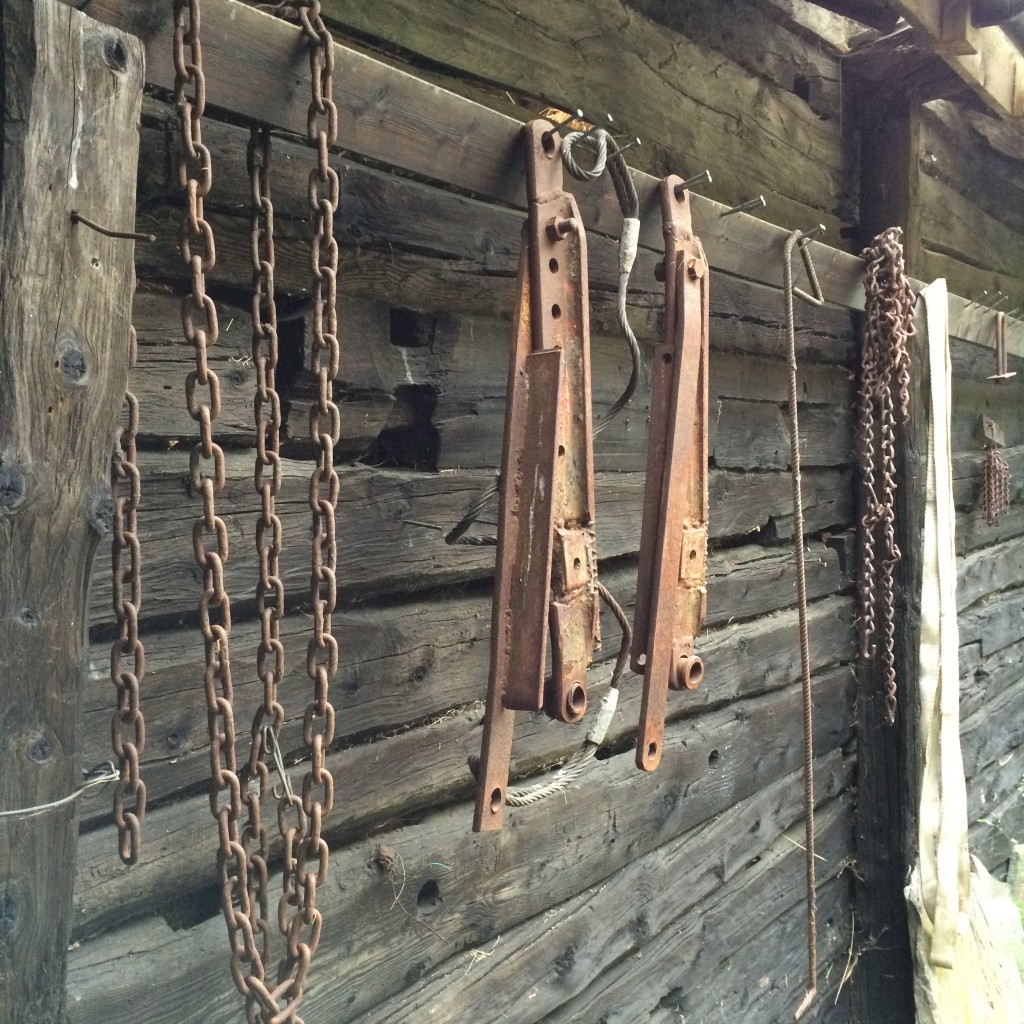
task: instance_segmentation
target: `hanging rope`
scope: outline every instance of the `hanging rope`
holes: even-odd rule
[[[803,712],[805,844],[807,897],[808,990],[795,1016],[799,1018],[815,999],[817,971],[814,790],[813,779],[813,697],[809,641],[800,448],[794,295],[817,306],[823,305],[822,293],[806,244],[800,244],[800,251],[814,294],[810,294],[794,286],[792,259],[793,249],[803,240],[803,231],[794,231],[787,237],[784,248],[783,275],[788,365],[789,430],[791,455],[791,475],[794,515],[793,544],[797,588]]]
[[[908,341],[914,335],[913,310],[915,298],[905,274],[900,228],[890,228],[875,238],[872,245],[861,254],[867,261],[865,284],[867,317],[862,353],[861,378],[858,399],[858,452],[864,508],[858,590],[860,602],[861,658],[871,658],[877,650],[873,637],[880,632],[883,646],[882,661],[887,724],[894,724],[896,707],[894,569],[901,557],[895,532],[896,450],[896,425],[909,416],[909,370]]]
[[[589,132],[570,132],[562,139],[561,154],[564,167],[577,180],[597,180],[607,171],[612,181],[623,216],[619,240],[617,303],[617,320],[630,348],[631,371],[625,388],[604,416],[599,419],[594,428],[595,435],[601,432],[631,400],[639,381],[641,362],[641,354],[639,344],[628,320],[627,308],[628,284],[637,253],[640,222],[639,215],[639,198],[627,164],[615,139],[604,128]],[[594,162],[590,168],[580,167],[572,153],[575,145],[582,145],[594,152]]]

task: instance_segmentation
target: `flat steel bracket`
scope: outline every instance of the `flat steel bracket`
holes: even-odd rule
[[[559,136],[548,122],[539,119],[523,127],[529,204],[517,281],[518,300],[513,323],[499,505],[498,542],[491,636],[491,661],[474,824],[476,832],[502,827],[515,710],[539,711],[565,722],[579,722],[587,708],[586,677],[600,633],[595,544],[587,253],[581,218],[573,197],[563,189]],[[548,632],[551,638],[551,676],[545,677]]]
[[[676,175],[662,181],[661,198],[666,246],[663,270],[665,289],[665,339],[654,355],[647,466],[631,662],[633,670],[644,675],[642,706],[637,739],[636,764],[645,771],[654,771],[661,759],[668,689],[696,688],[703,677],[703,661],[693,651],[706,614],[706,579],[708,524],[708,404],[709,268],[698,238],[693,235],[688,193]]]

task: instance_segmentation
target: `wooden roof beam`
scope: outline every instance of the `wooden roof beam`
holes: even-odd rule
[[[976,28],[971,21],[969,0],[890,0],[893,6],[928,40],[935,50],[972,90],[979,95],[988,107],[1004,117],[1017,118],[1024,117],[1024,56],[1015,41],[999,26]]]

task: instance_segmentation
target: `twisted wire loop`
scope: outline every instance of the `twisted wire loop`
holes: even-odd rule
[[[311,368],[318,381],[317,398],[310,411],[309,436],[316,451],[316,465],[309,482],[309,503],[312,516],[311,570],[309,596],[314,625],[307,649],[307,672],[314,684],[313,698],[304,711],[302,735],[312,755],[299,795],[279,803],[279,820],[284,838],[284,890],[278,905],[278,927],[288,942],[277,978],[278,990],[287,989],[296,1006],[302,996],[309,964],[321,938],[322,918],[316,904],[318,887],[327,879],[329,851],[322,833],[323,820],[333,806],[334,778],[325,767],[325,755],[334,739],[335,711],[329,700],[329,686],[338,668],[338,647],[331,621],[337,598],[337,548],[335,526],[340,484],[334,465],[334,449],[340,439],[340,411],[333,399],[333,382],[339,371],[340,346],[337,334],[336,287],[338,252],[333,223],[340,199],[340,181],[328,158],[338,138],[338,111],[333,99],[334,45],[316,0],[297,0],[295,7],[302,30],[309,43],[312,95],[307,118],[308,139],[316,151],[316,161],[307,180],[313,230],[310,252],[312,279],[312,329]]]
[[[110,670],[111,679],[117,691],[117,704],[111,722],[112,747],[119,763],[119,777],[113,796],[113,815],[118,834],[118,850],[121,860],[130,866],[138,862],[141,848],[141,829],[146,807],[146,786],[141,777],[140,758],[145,746],[145,721],[140,705],[140,691],[145,669],[145,650],[139,636],[139,616],[142,599],[142,553],[138,535],[137,512],[141,498],[141,479],[137,459],[137,435],[139,424],[139,402],[130,389],[125,391],[124,414],[116,449],[111,460],[110,483],[113,498],[112,583],[113,605],[118,625],[118,637],[112,642]],[[138,349],[135,327],[129,325],[128,371],[136,366]],[[135,275],[132,271],[132,292],[135,288]]]
[[[986,449],[986,456],[983,466],[982,499],[982,509],[989,525],[996,525],[1000,516],[1008,511],[1010,503],[1010,489],[1012,478],[1008,463],[996,446],[992,445]]]
[[[877,637],[881,636],[881,656],[886,705],[885,720],[889,725],[895,721],[896,702],[894,569],[902,556],[896,541],[895,494],[897,485],[896,428],[909,417],[909,340],[914,335],[913,314],[915,296],[906,277],[900,228],[891,228],[877,236],[861,257],[867,260],[865,284],[866,318],[857,411],[857,443],[864,511],[862,522],[858,593],[860,609],[860,656],[867,659],[877,655]]]
[[[794,513],[793,544],[797,588],[802,689],[804,765],[805,854],[808,926],[808,989],[796,1015],[798,1019],[815,998],[817,973],[814,785],[813,774],[813,695],[809,637],[798,402],[798,391],[794,295],[816,306],[824,305],[821,288],[801,231],[794,231],[786,239],[783,258],[783,277],[788,365],[788,412],[791,476]],[[813,294],[795,287],[792,262],[793,250],[798,244]]]
[[[627,309],[628,287],[636,252],[640,212],[639,197],[627,164],[618,144],[612,135],[604,129],[597,129],[591,132],[571,132],[562,138],[561,155],[563,165],[568,173],[579,180],[597,180],[607,171],[612,181],[623,217],[623,221],[619,244],[619,274],[617,290],[617,321],[629,347],[631,362],[630,375],[622,392],[605,414],[594,425],[595,436],[604,430],[629,402],[633,396],[639,381],[642,359],[639,344],[629,322]],[[582,145],[592,150],[594,157],[591,167],[581,166],[572,152],[575,145]],[[635,225],[631,235],[630,222]]]

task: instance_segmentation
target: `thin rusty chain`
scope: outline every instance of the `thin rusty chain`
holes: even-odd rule
[[[1010,503],[1010,486],[1012,477],[1006,459],[995,445],[987,447],[985,460],[983,466],[982,507],[989,525],[996,525],[1000,516],[1008,511]]]
[[[340,438],[340,412],[333,399],[333,382],[339,371],[340,347],[337,335],[336,290],[338,251],[333,231],[341,184],[329,161],[330,147],[338,142],[338,111],[333,99],[334,42],[322,19],[318,0],[297,0],[295,5],[302,29],[309,42],[312,96],[307,119],[308,139],[316,148],[317,160],[308,178],[308,196],[314,226],[310,252],[313,310],[311,368],[318,380],[317,400],[310,411],[309,436],[317,450],[317,465],[310,478],[309,501],[312,517],[312,555],[309,593],[314,629],[307,650],[307,671],[314,684],[314,697],[304,710],[303,739],[311,751],[310,766],[304,778],[296,822],[288,826],[283,817],[288,802],[282,802],[280,814],[285,841],[284,890],[278,909],[278,926],[287,939],[287,950],[278,975],[279,985],[292,984],[301,997],[311,957],[319,944],[323,919],[316,905],[318,887],[327,878],[329,851],[322,834],[323,817],[332,809],[334,789],[332,774],[324,767],[325,755],[334,738],[335,711],[328,698],[329,686],[338,666],[338,647],[330,622],[337,596],[337,553],[335,518],[341,482],[334,467],[334,449]]]
[[[891,724],[895,719],[896,704],[894,568],[902,557],[896,540],[895,518],[896,464],[896,426],[909,416],[909,340],[914,334],[913,317],[914,295],[906,278],[900,228],[890,228],[875,238],[861,256],[868,261],[865,282],[867,320],[864,337],[858,405],[858,452],[864,503],[858,589],[860,601],[860,655],[867,659],[876,653],[875,635],[882,636],[882,666],[886,704],[886,721]]]
[[[113,605],[118,624],[118,635],[111,647],[111,679],[117,690],[117,705],[111,720],[112,746],[120,767],[120,778],[114,791],[113,812],[118,834],[118,851],[123,862],[130,865],[138,862],[141,846],[141,829],[146,807],[146,787],[140,773],[140,758],[145,746],[145,722],[140,706],[140,691],[145,669],[145,649],[139,637],[139,615],[142,599],[142,555],[138,535],[137,512],[141,497],[141,481],[137,458],[137,435],[139,424],[139,402],[129,388],[124,395],[125,416],[112,460],[110,481],[114,512],[112,550]],[[129,371],[136,366],[138,349],[135,327],[129,325]],[[135,288],[135,275],[132,271],[132,292]],[[128,494],[121,491],[127,481]]]

